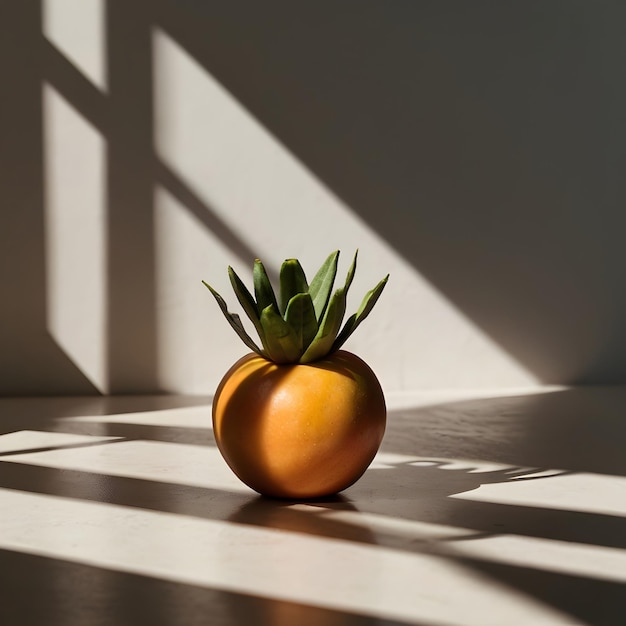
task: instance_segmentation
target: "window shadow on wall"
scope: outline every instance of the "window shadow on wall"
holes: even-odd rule
[[[96,393],[96,387],[47,332],[44,247],[41,82],[47,80],[102,133],[107,144],[107,356],[110,390],[139,392],[159,389],[153,203],[154,184],[165,183],[178,199],[240,257],[254,256],[237,234],[154,159],[151,32],[154,26],[167,32],[309,168],[469,318],[542,381],[565,383],[623,382],[626,376],[626,317],[623,187],[621,172],[625,128],[620,122],[626,99],[623,58],[626,48],[620,29],[626,8],[613,4],[592,8],[576,3],[501,5],[489,3],[423,3],[345,2],[330,11],[325,5],[294,6],[281,0],[269,4],[110,0],[107,4],[108,95],[99,93],[61,58],[41,36],[41,1],[30,0],[12,5],[2,41],[2,63],[11,79],[4,96],[2,163],[7,182],[0,219],[3,289],[0,331],[2,335],[2,393]]]
[[[38,2],[30,0],[5,6],[0,24],[0,64],[3,76],[0,154],[0,167],[3,183],[0,198],[0,280],[2,287],[0,303],[0,394],[29,394],[34,390],[43,394],[67,393],[78,394],[97,394],[96,388],[55,342],[47,331],[46,308],[46,263],[45,252],[42,123],[42,68],[41,9]]]
[[[42,35],[42,0],[29,0],[11,7],[9,19],[3,20],[2,64],[9,79],[3,97],[1,161],[5,181],[0,214],[0,241],[3,294],[0,310],[0,395],[87,395],[100,393],[151,392],[160,391],[157,325],[153,195],[156,183],[164,187],[238,256],[247,259],[255,255],[229,227],[181,181],[156,159],[153,151],[152,30],[154,19],[151,2],[106,2],[105,36],[108,89],[102,92],[52,43]],[[49,85],[102,138],[105,146],[105,216],[102,228],[106,241],[104,277],[105,330],[103,359],[106,363],[103,381],[94,380],[71,351],[50,331],[50,303],[62,296],[49,290],[47,258],[46,205],[45,136],[42,86]],[[71,310],[73,302],[61,302],[62,309]],[[79,229],[73,235],[78,238],[83,236]]]
[[[541,381],[565,383],[623,382],[626,377],[626,303],[622,166],[626,132],[621,117],[626,104],[625,58],[626,45],[619,26],[626,17],[626,7],[612,3],[593,8],[581,3],[466,3],[461,0],[452,2],[389,3],[348,1],[331,8],[324,4],[293,5],[287,2],[209,4],[194,2],[158,2],[157,19],[161,26],[324,182],[454,304]]]

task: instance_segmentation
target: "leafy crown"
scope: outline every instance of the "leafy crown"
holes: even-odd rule
[[[279,297],[277,298],[266,271],[261,261],[255,260],[253,270],[254,297],[232,268],[228,266],[228,274],[236,297],[257,331],[262,347],[258,346],[246,331],[238,314],[230,312],[224,299],[207,282],[202,281],[213,295],[227,320],[246,346],[266,359],[279,364],[294,363],[309,363],[320,359],[338,350],[371,311],[387,283],[388,275],[366,294],[357,311],[349,317],[341,328],[346,309],[346,298],[356,270],[357,250],[347,274],[345,285],[333,291],[340,251],[330,253],[309,284],[301,265],[297,259],[286,259],[281,267]]]

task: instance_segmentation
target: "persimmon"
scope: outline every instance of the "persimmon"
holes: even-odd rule
[[[206,283],[228,321],[252,352],[241,358],[227,372],[216,389],[212,411],[214,434],[217,445],[226,462],[242,482],[263,495],[280,498],[309,499],[334,494],[347,488],[362,476],[378,451],[384,434],[386,417],[385,399],[380,383],[371,368],[359,357],[340,348],[371,310],[387,282],[388,276],[366,295],[360,307],[340,329],[345,311],[346,296],[355,272],[356,253],[344,286],[332,292],[339,252],[333,252],[309,284],[298,260],[290,259],[283,263],[280,274],[280,295],[277,299],[261,261],[255,261],[253,275],[255,298],[232,269],[228,267],[231,283],[239,301],[258,332],[262,348],[247,334],[239,317],[229,311],[223,298]]]
[[[277,365],[253,353],[242,358],[228,371],[218,388],[213,403],[213,425],[216,442],[226,462],[241,480],[259,493],[282,498],[313,498],[339,492],[354,483],[364,472],[376,454],[384,434],[386,414],[383,392],[374,373],[364,361],[350,352],[339,351],[311,364],[293,364]]]

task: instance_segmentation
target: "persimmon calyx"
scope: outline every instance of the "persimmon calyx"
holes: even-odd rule
[[[337,351],[370,313],[387,283],[389,275],[385,276],[375,287],[366,293],[357,311],[342,324],[346,310],[347,296],[355,274],[358,254],[357,250],[348,271],[344,285],[334,290],[340,251],[332,251],[309,283],[298,259],[286,259],[280,269],[278,298],[261,260],[255,260],[252,273],[254,296],[248,289],[232,267],[228,267],[229,279],[238,301],[257,332],[261,347],[252,339],[245,329],[238,315],[230,312],[226,303],[219,293],[206,282],[202,281],[214,297],[226,319],[247,347],[268,360],[278,363],[311,363]]]

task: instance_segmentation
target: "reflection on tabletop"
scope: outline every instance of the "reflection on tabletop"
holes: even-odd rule
[[[306,503],[263,499],[240,483],[225,465],[211,438],[209,401],[205,398],[136,398],[0,400],[0,576],[5,624],[151,623],[226,624],[478,624],[620,624],[626,609],[626,458],[624,454],[626,391],[593,388],[479,398],[420,398],[411,404],[390,402],[388,431],[381,451],[362,479],[340,495]]]

